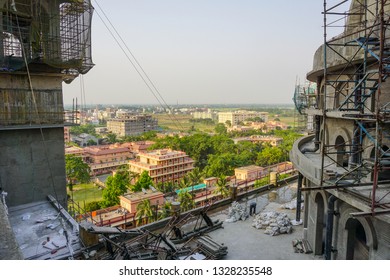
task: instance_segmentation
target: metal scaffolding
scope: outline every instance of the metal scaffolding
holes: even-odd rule
[[[11,0],[6,0],[0,8],[0,71],[4,72],[23,71],[28,63],[30,67],[40,65],[39,71],[54,72],[63,73],[65,82],[70,82],[79,74],[86,74],[93,66],[91,55],[91,24],[93,8],[89,0]]]
[[[390,149],[386,144],[390,138],[390,123],[389,112],[390,102],[386,101],[390,92],[384,86],[390,73],[390,41],[388,37],[390,33],[390,3],[386,0],[332,1],[324,1],[324,15],[323,79],[319,93],[319,108],[322,112],[321,128],[321,186],[341,186],[359,185],[369,182],[373,184],[370,196],[371,215],[388,206],[380,203],[390,192],[381,193],[382,197],[378,197],[376,193],[381,182],[390,178]],[[353,126],[352,135],[349,140],[342,137],[337,137],[335,143],[327,143],[330,133],[327,124],[331,118],[347,121]],[[336,30],[338,35],[328,39],[328,35]],[[337,174],[328,171],[334,169],[343,170]]]

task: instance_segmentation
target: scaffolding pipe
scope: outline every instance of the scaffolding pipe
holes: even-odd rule
[[[332,245],[333,233],[333,223],[335,211],[334,210],[335,201],[338,199],[333,195],[331,195],[328,199],[327,221],[326,226],[326,230],[325,249],[325,260],[331,260]]]
[[[302,192],[302,187],[303,175],[300,173],[298,173],[298,177],[297,196],[296,216],[296,222],[300,222],[301,211],[301,207],[302,199],[301,200]]]

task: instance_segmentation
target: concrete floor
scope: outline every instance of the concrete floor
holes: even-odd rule
[[[250,217],[244,221],[240,220],[232,223],[224,222],[228,217],[228,209],[226,209],[209,215],[214,220],[218,219],[223,221],[223,227],[207,234],[214,240],[219,243],[224,243],[228,248],[228,255],[223,259],[232,260],[308,260],[323,259],[320,257],[312,255],[314,254],[295,253],[292,243],[294,239],[303,239],[303,225],[293,226],[293,230],[291,234],[281,234],[276,236],[272,236],[265,234],[263,229],[257,229],[251,225],[254,217]],[[270,202],[267,194],[239,204],[249,205],[250,201],[256,201],[258,206],[256,213],[271,211],[275,211],[288,214],[290,220],[295,220],[296,216],[296,210],[283,209],[282,205],[287,202],[282,198],[286,195],[287,200],[291,198],[291,194],[296,186],[292,185],[284,189],[279,189],[276,201]]]

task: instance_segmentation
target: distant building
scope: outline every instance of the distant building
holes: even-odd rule
[[[196,119],[208,119],[217,120],[218,118],[218,113],[216,112],[214,112],[209,109],[206,111],[196,111],[192,113],[193,118]]]
[[[111,119],[107,121],[107,130],[121,137],[126,136],[132,136],[141,134],[149,131],[158,130],[158,124],[157,120],[150,115],[137,115],[129,113],[124,113],[122,112],[119,118]]]
[[[258,166],[254,165],[248,165],[250,166],[238,167],[240,168],[235,168],[235,176],[237,180],[246,180],[250,181],[255,180],[262,177],[266,173],[266,169],[263,167]]]
[[[89,145],[93,142],[96,144],[98,143],[98,138],[92,135],[84,133],[81,134],[77,136],[71,136],[71,141],[77,144],[81,147],[85,147]]]
[[[162,192],[151,190],[150,189],[143,192],[130,193],[119,197],[121,206],[131,213],[136,213],[137,211],[137,207],[139,203],[146,199],[149,200],[152,207],[154,206],[157,207],[160,205],[164,204],[165,200],[164,199],[164,195]],[[156,212],[157,214],[157,210],[156,208]]]
[[[254,130],[254,128],[250,126],[243,126],[239,125],[235,125],[231,127],[230,127],[227,128],[228,133],[229,132],[235,131],[240,132],[244,132]]]
[[[120,145],[105,145],[103,146],[98,146],[88,147],[84,148],[84,159],[89,165],[91,169],[92,174],[96,176],[97,175],[110,173],[118,168],[123,165],[127,164],[129,159],[134,158],[133,154],[128,147]]]
[[[241,141],[249,141],[253,143],[267,143],[275,147],[275,146],[279,146],[283,142],[283,138],[270,136],[256,135],[252,135],[252,136],[236,138],[233,139],[234,143],[237,143]]]
[[[138,159],[129,161],[130,171],[132,171],[140,174],[144,171],[147,171],[149,175],[152,179],[154,183],[167,182],[174,182],[176,183],[188,173],[194,169],[194,161],[184,152],[180,151],[176,151],[168,149],[163,149],[161,150],[156,150],[148,152],[142,152],[138,154]]]
[[[68,127],[64,127],[64,142],[67,143],[71,141],[70,128]]]
[[[268,120],[268,112],[262,112],[250,111],[240,110],[242,111],[228,112],[219,112],[218,115],[218,122],[224,124],[228,121],[230,122],[232,126],[237,125],[241,122],[243,122],[249,119],[251,119],[260,118],[263,122],[267,122]]]

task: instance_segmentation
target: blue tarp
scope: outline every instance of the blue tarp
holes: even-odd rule
[[[176,190],[177,195],[178,194],[183,191],[186,192],[184,191],[190,192],[206,188],[206,184],[205,183],[201,183],[203,184],[200,184],[193,186],[182,189],[180,189]]]

